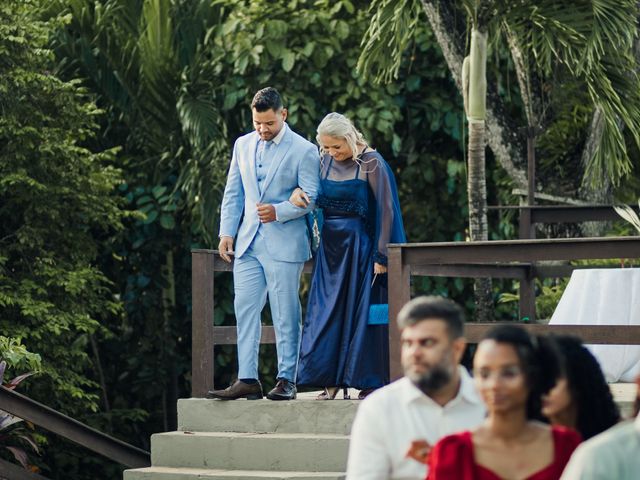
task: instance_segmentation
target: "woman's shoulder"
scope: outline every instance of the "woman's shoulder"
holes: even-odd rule
[[[577,446],[582,440],[580,433],[573,429],[568,427],[562,426],[552,426],[551,429],[554,440],[557,443],[561,442],[564,444]]]
[[[570,439],[577,439],[581,442],[581,434],[574,429],[564,426],[559,425],[555,425],[550,427],[553,435],[557,438]]]
[[[430,455],[429,462],[429,480],[435,480],[457,478],[470,478],[464,473],[473,468],[473,449],[471,435],[471,431],[464,431],[443,437],[437,442]]]
[[[359,157],[360,161],[363,171],[370,173],[373,173],[380,169],[388,174],[390,168],[385,160],[381,154],[377,150],[371,149],[362,153]]]
[[[376,150],[370,147],[368,147],[364,152],[360,154],[360,158],[366,160],[371,161],[375,160],[380,162],[380,161],[384,162],[385,161],[383,156]]]
[[[463,448],[472,446],[472,431],[463,431],[444,436],[436,443],[436,447],[439,447],[440,450],[456,450],[460,448]]]

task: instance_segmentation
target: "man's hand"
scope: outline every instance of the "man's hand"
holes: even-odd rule
[[[433,447],[425,440],[413,440],[410,446],[405,455],[406,458],[411,458],[423,464],[427,464],[429,460],[429,456]]]
[[[263,223],[268,223],[276,221],[276,212],[275,208],[272,204],[268,204],[256,203],[258,216],[262,224]]]
[[[231,260],[229,254],[233,254],[233,238],[229,236],[221,236],[218,249],[222,259],[230,264]]]

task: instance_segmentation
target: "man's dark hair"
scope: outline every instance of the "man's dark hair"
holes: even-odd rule
[[[443,297],[433,296],[422,296],[413,299],[403,306],[398,315],[397,322],[400,329],[415,325],[423,321],[430,320],[441,320],[445,322],[447,326],[447,330],[450,338],[455,339],[463,336],[464,332],[464,315],[461,308],[457,304],[451,300]]]
[[[283,107],[282,99],[278,91],[272,87],[267,87],[260,90],[255,94],[251,104],[252,108],[259,112],[264,112],[271,109],[277,112],[279,110]]]

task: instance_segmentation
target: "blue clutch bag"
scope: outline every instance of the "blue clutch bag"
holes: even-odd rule
[[[370,325],[384,325],[388,324],[388,319],[389,315],[388,308],[388,304],[371,304],[369,308],[368,323]]]
[[[368,318],[368,325],[387,325],[389,319],[388,306],[387,302],[383,304],[370,304]],[[376,273],[372,282],[372,288],[377,277]]]

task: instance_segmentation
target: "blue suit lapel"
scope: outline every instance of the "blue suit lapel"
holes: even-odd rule
[[[263,185],[261,198],[261,200],[269,186],[285,156],[292,144],[293,139],[292,134],[289,130],[288,126],[286,126],[287,129],[280,143],[277,147],[277,149],[273,158]]]

